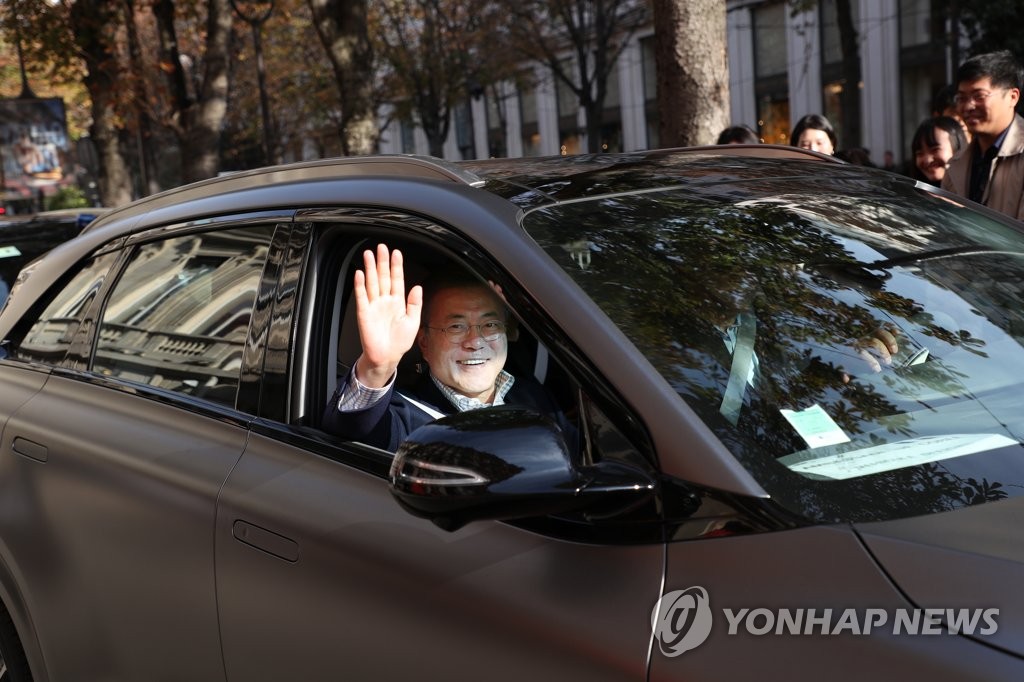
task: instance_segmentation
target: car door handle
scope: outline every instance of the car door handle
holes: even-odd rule
[[[298,544],[289,538],[239,519],[234,522],[232,529],[233,536],[241,542],[292,563],[296,562],[299,555]]]
[[[41,462],[46,462],[48,458],[48,449],[46,446],[33,442],[21,437],[15,437],[12,444],[12,450],[16,453],[28,458]]]

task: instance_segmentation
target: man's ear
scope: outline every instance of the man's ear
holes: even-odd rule
[[[1016,104],[1020,99],[1020,88],[1010,88],[1009,91],[1012,97],[1014,104]]]
[[[416,338],[416,342],[421,354],[425,356],[426,336],[427,330],[422,327],[418,330]]]

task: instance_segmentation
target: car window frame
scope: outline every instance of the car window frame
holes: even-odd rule
[[[80,311],[73,336],[61,358],[52,362],[46,362],[39,360],[30,360],[8,353],[3,356],[15,362],[23,363],[36,369],[51,372],[58,369],[81,370],[85,367],[82,361],[82,339],[89,339],[89,330],[94,322],[97,309],[108,292],[112,274],[117,272],[123,264],[124,253],[120,251],[125,241],[121,238],[103,246],[84,257],[58,279],[29,309],[16,326],[9,339],[17,339],[17,345],[21,344],[39,318],[66,289],[71,282],[93,262],[112,253],[114,257],[100,277],[100,285],[89,305]],[[88,348],[86,344],[85,353],[87,358]]]
[[[272,313],[270,309],[281,272],[281,256],[291,236],[291,219],[294,211],[268,211],[263,212],[210,217],[174,225],[164,225],[145,230],[133,235],[116,239],[90,254],[87,258],[93,258],[111,251],[119,251],[118,257],[107,273],[99,293],[82,322],[63,361],[50,370],[56,374],[99,385],[114,390],[136,394],[160,402],[232,421],[240,425],[246,424],[255,416],[259,400],[260,374],[265,348],[266,328]],[[261,224],[273,224],[268,255],[262,270],[257,296],[247,332],[235,401],[233,406],[162,388],[104,376],[92,370],[102,316],[111,295],[140,244],[204,232],[215,232],[256,226]],[[53,300],[49,292],[45,300]]]
[[[264,435],[289,443],[380,477],[386,477],[393,454],[356,441],[347,441],[318,430],[319,414],[327,403],[304,405],[305,415],[315,412],[315,420],[295,419],[297,401],[306,400],[311,390],[307,374],[326,375],[325,358],[314,349],[324,347],[322,340],[314,341],[313,320],[324,316],[322,289],[334,283],[337,273],[323,273],[325,250],[320,245],[327,232],[350,230],[348,249],[356,250],[359,241],[371,245],[398,235],[405,239],[421,240],[437,253],[459,261],[472,271],[491,273],[510,298],[509,305],[529,328],[529,333],[550,348],[558,347],[558,355],[552,357],[572,379],[578,400],[580,392],[604,412],[636,450],[645,467],[656,474],[658,466],[651,439],[641,420],[568,339],[527,295],[499,261],[457,229],[443,223],[397,209],[337,207],[297,212],[295,219],[295,233],[305,235],[301,261],[293,260],[282,275],[282,281],[299,279],[299,283],[291,293],[292,300],[283,306],[293,317],[275,313],[270,336],[289,333],[289,354],[287,392],[274,391],[278,402],[287,401],[288,421],[280,419],[281,407],[263,404],[253,429]],[[581,422],[581,432],[588,428]]]

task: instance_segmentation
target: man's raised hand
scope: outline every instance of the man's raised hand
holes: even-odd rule
[[[414,286],[406,298],[402,253],[397,249],[390,253],[386,245],[378,244],[376,256],[369,249],[364,252],[364,270],[357,270],[354,280],[357,318],[362,349],[362,353],[356,363],[356,376],[363,385],[375,388],[385,386],[395,372],[402,357],[413,345],[420,325],[422,306],[422,287]]]

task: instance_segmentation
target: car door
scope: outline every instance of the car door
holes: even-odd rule
[[[330,338],[346,337],[345,300],[350,265],[366,243],[438,233],[439,227],[392,214],[378,231],[359,225],[326,218],[307,224],[308,250],[296,249],[293,265],[305,268],[292,290],[279,291],[274,320],[293,341],[288,362],[268,356],[264,367],[303,368],[285,387],[265,371],[286,410],[275,408],[273,399],[261,404],[276,415],[257,420],[243,456],[226,482],[218,506],[216,553],[218,602],[228,680],[331,679],[531,679],[643,680],[646,676],[650,639],[650,613],[660,591],[664,545],[587,541],[570,533],[535,531],[498,522],[480,522],[449,533],[402,510],[388,491],[387,476],[392,454],[318,432],[296,408],[301,395],[316,395],[308,411],[320,410],[330,389],[312,377],[316,364],[306,351],[331,359],[329,372],[334,372],[335,351],[316,341],[317,320],[325,329],[339,327]]]
[[[42,363],[49,338],[75,338],[67,357],[56,364],[46,384],[11,417],[4,431],[0,456],[0,482],[5,506],[0,533],[40,647],[48,679],[165,680],[214,680],[223,678],[215,596],[213,542],[215,503],[220,486],[244,449],[250,416],[235,406],[243,401],[239,387],[249,351],[261,293],[271,289],[277,273],[267,266],[276,224],[251,219],[199,232],[191,225],[166,228],[134,238],[126,248],[108,253],[122,263],[92,294],[98,301],[74,328],[67,328],[60,311],[35,325],[12,353],[11,363]],[[78,296],[68,296],[67,309],[78,310]]]

